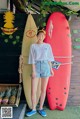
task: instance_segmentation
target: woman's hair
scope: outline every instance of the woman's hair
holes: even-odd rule
[[[46,32],[44,28],[43,29],[39,29],[37,33],[37,37],[39,34],[40,33],[44,33],[46,36]]]

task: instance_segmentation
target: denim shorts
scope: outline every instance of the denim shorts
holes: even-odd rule
[[[36,77],[41,78],[45,78],[51,76],[50,67],[49,63],[47,62],[49,61],[36,61],[35,66],[36,73]]]

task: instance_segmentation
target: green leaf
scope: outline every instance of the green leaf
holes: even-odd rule
[[[19,40],[20,38],[20,36],[16,36],[16,39]]]
[[[4,42],[7,43],[8,43],[8,39],[5,39]]]
[[[30,3],[28,6],[28,9],[31,9],[32,5]]]
[[[2,32],[2,34],[1,32],[2,36],[6,35]]]
[[[9,35],[9,39],[13,39],[13,36],[11,35]]]
[[[80,38],[75,38],[77,39],[74,39],[75,42],[80,42]]]
[[[73,46],[74,49],[80,49],[80,46]]]
[[[76,33],[74,34],[78,33],[78,30],[73,30],[73,33]]]
[[[13,45],[16,45],[16,41],[13,41]]]
[[[43,26],[43,27],[47,25],[46,24],[44,21]]]

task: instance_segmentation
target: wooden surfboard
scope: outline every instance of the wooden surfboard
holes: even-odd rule
[[[37,28],[33,18],[31,14],[29,14],[27,20],[24,33],[22,45],[22,51],[21,55],[23,56],[23,70],[22,74],[23,84],[24,91],[27,103],[30,109],[31,107],[32,109],[31,98],[31,70],[32,72],[31,66],[32,65],[28,64],[28,59],[29,55],[30,45],[36,42],[37,38],[36,33],[37,35]],[[37,102],[35,103],[38,103],[40,95],[40,80],[39,83],[37,91]],[[38,83],[38,80],[35,82]]]
[[[70,30],[68,22],[66,19],[66,18],[63,14],[59,12],[54,12],[56,13],[52,13],[48,20],[46,28],[46,37],[45,42],[49,43],[51,45],[54,56],[56,61],[60,62],[61,63],[59,68],[58,70],[54,69],[53,68],[54,73],[54,77],[50,77],[49,80],[47,90],[47,95],[49,106],[51,110],[59,109],[60,110],[64,110],[67,102],[69,90],[70,83],[71,69],[71,43]]]

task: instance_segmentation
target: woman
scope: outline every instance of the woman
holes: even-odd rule
[[[41,29],[43,30],[39,30],[37,34],[37,39],[38,39],[36,43],[31,45],[30,49],[29,58],[28,64],[32,64],[32,89],[31,96],[32,100],[31,98],[32,102],[32,111],[31,111],[25,114],[28,116],[31,116],[35,114],[36,114],[37,110],[36,112],[36,99],[37,85],[39,84],[36,84],[36,80],[40,79],[41,77],[41,89],[40,102],[40,106],[38,111],[40,115],[41,114],[44,118],[47,115],[45,111],[43,110],[43,106],[46,94],[46,89],[48,82],[49,76],[54,75],[52,68],[51,61],[54,61],[54,58],[51,47],[48,43],[45,43],[43,42],[45,38],[46,34],[45,30]]]

